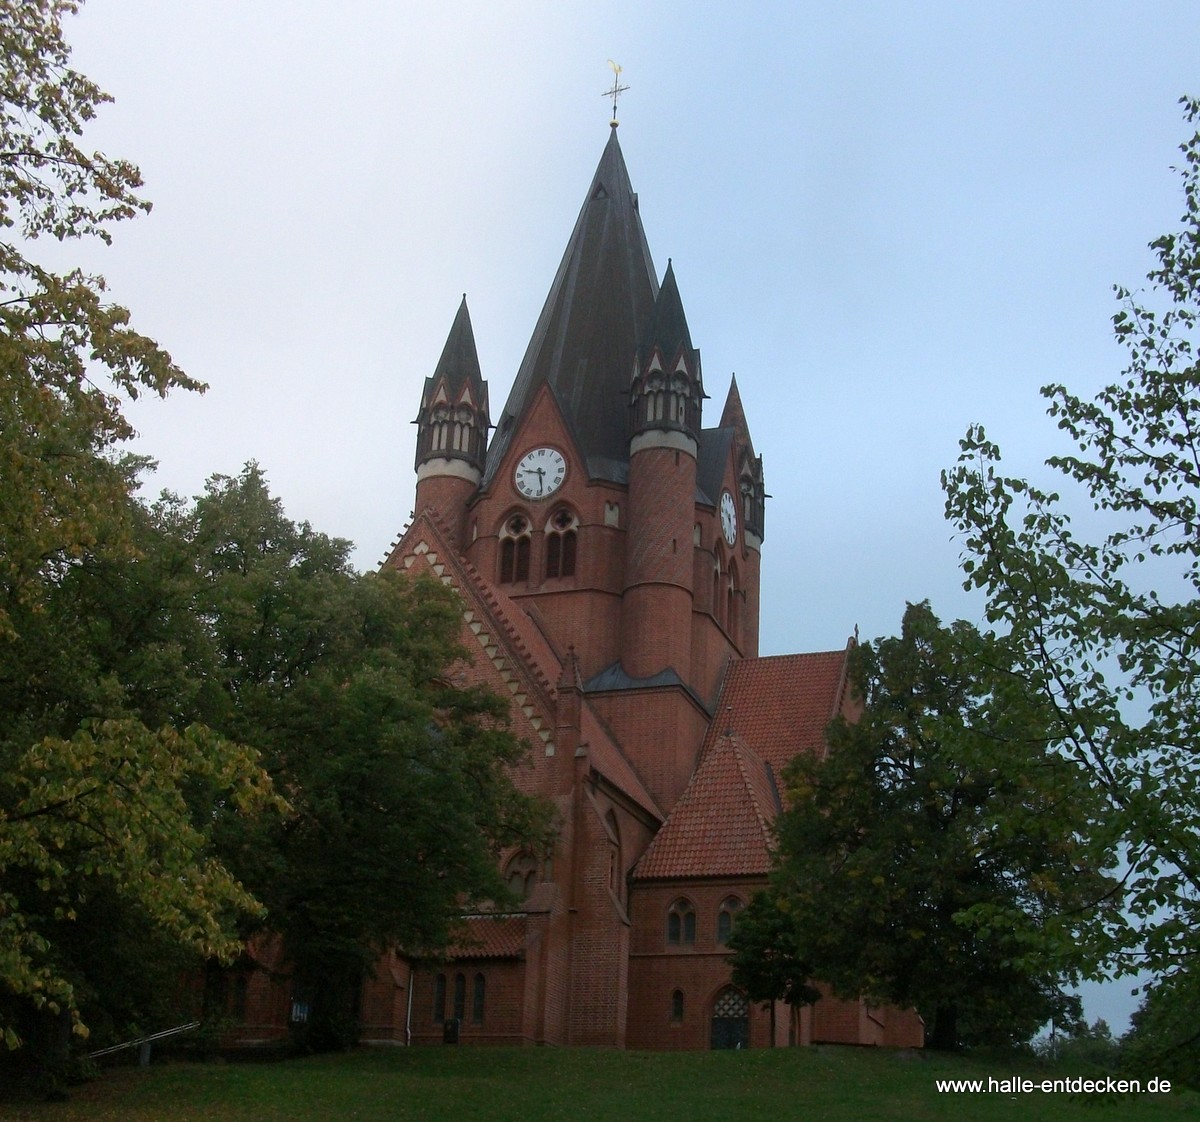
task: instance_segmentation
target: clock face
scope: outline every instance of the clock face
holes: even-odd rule
[[[736,542],[737,528],[737,517],[736,508],[733,497],[730,492],[724,491],[721,496],[720,503],[720,515],[723,534],[727,544],[732,545]]]
[[[518,463],[514,473],[514,483],[519,493],[529,499],[538,500],[549,496],[558,490],[565,478],[566,464],[564,456],[558,450],[548,447],[540,447],[528,451]]]

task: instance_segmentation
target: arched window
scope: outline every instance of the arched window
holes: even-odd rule
[[[440,973],[436,976],[435,983],[433,1017],[435,1023],[443,1023],[445,1018],[446,998],[446,977],[444,973]]]
[[[486,984],[485,977],[482,973],[476,973],[474,980],[472,1006],[472,1023],[478,1025],[483,1024],[485,1003],[485,988]]]
[[[525,582],[529,577],[531,526],[529,520],[522,514],[517,513],[510,516],[505,522],[500,532],[500,566],[499,583],[506,584]]]
[[[461,1023],[465,1016],[466,988],[466,980],[464,974],[459,973],[455,975],[454,985],[453,1016]]]
[[[538,867],[536,859],[529,852],[522,852],[514,856],[508,865],[505,876],[506,882],[510,890],[516,898],[522,900],[528,897],[538,881]]]
[[[684,995],[682,990],[676,989],[671,996],[671,1021],[677,1023],[683,1021],[684,1007]]]
[[[619,826],[614,812],[610,809],[605,815],[605,822],[609,837],[609,887],[618,900],[623,900],[624,878]]]
[[[716,1049],[739,1049],[749,1047],[749,1007],[746,995],[731,985],[718,992],[714,1002],[711,1031],[711,1048]]]
[[[565,577],[574,576],[576,567],[578,518],[573,512],[565,508],[560,508],[552,514],[545,527],[545,578]]]
[[[736,565],[732,560],[730,564],[727,585],[727,600],[725,614],[725,625],[728,632],[736,641],[738,637],[737,632],[737,627],[739,615],[738,606],[740,591],[738,584],[738,574]]]
[[[721,552],[718,547],[714,552],[714,560],[711,609],[713,617],[721,623],[721,612],[724,600],[722,587],[723,581],[723,568]]]
[[[672,904],[668,912],[667,921],[667,941],[669,945],[693,945],[695,941],[695,912],[690,902],[685,899],[679,899]]]
[[[734,896],[730,896],[723,901],[720,907],[717,918],[717,944],[722,945],[727,943],[732,932],[736,915],[741,909],[743,905],[741,900]]]

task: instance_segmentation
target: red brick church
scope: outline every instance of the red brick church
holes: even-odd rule
[[[493,424],[465,299],[418,407],[415,516],[383,564],[388,568],[434,574],[462,598],[464,634],[475,655],[469,674],[512,699],[513,729],[533,747],[518,782],[554,801],[562,831],[550,860],[519,851],[505,855],[505,875],[522,902],[515,912],[467,918],[469,934],[443,966],[419,968],[396,957],[383,963],[363,994],[364,1040],[439,1043],[457,1030],[463,1042],[595,1045],[648,1049],[768,1046],[773,1018],[732,985],[725,944],[740,910],[766,881],[781,770],[796,753],[821,751],[826,723],[849,708],[846,650],[759,658],[760,562],[764,536],[765,484],[736,385],[731,379],[715,424],[702,416],[707,395],[673,269],[658,281],[614,125],[507,401]],[[778,1006],[775,1043],[922,1044],[922,1027],[915,1014],[824,998],[794,1017]]]

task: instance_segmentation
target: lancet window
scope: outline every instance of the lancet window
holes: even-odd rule
[[[560,508],[552,514],[545,527],[545,578],[568,577],[575,574],[577,553],[578,517],[568,508]]]
[[[500,532],[500,564],[499,583],[506,584],[523,582],[529,580],[529,574],[531,543],[531,524],[524,515],[519,513],[508,516]]]
[[[679,899],[672,904],[667,914],[667,941],[669,945],[684,946],[693,945],[695,941],[696,921],[694,907],[685,899]]]

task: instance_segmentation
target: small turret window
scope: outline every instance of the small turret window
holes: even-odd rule
[[[505,522],[500,533],[500,564],[499,583],[508,584],[524,582],[529,579],[531,528],[528,518],[521,514],[513,514]]]
[[[577,534],[579,522],[577,516],[568,509],[562,508],[553,513],[545,528],[545,578],[569,577],[575,574],[577,551]]]

